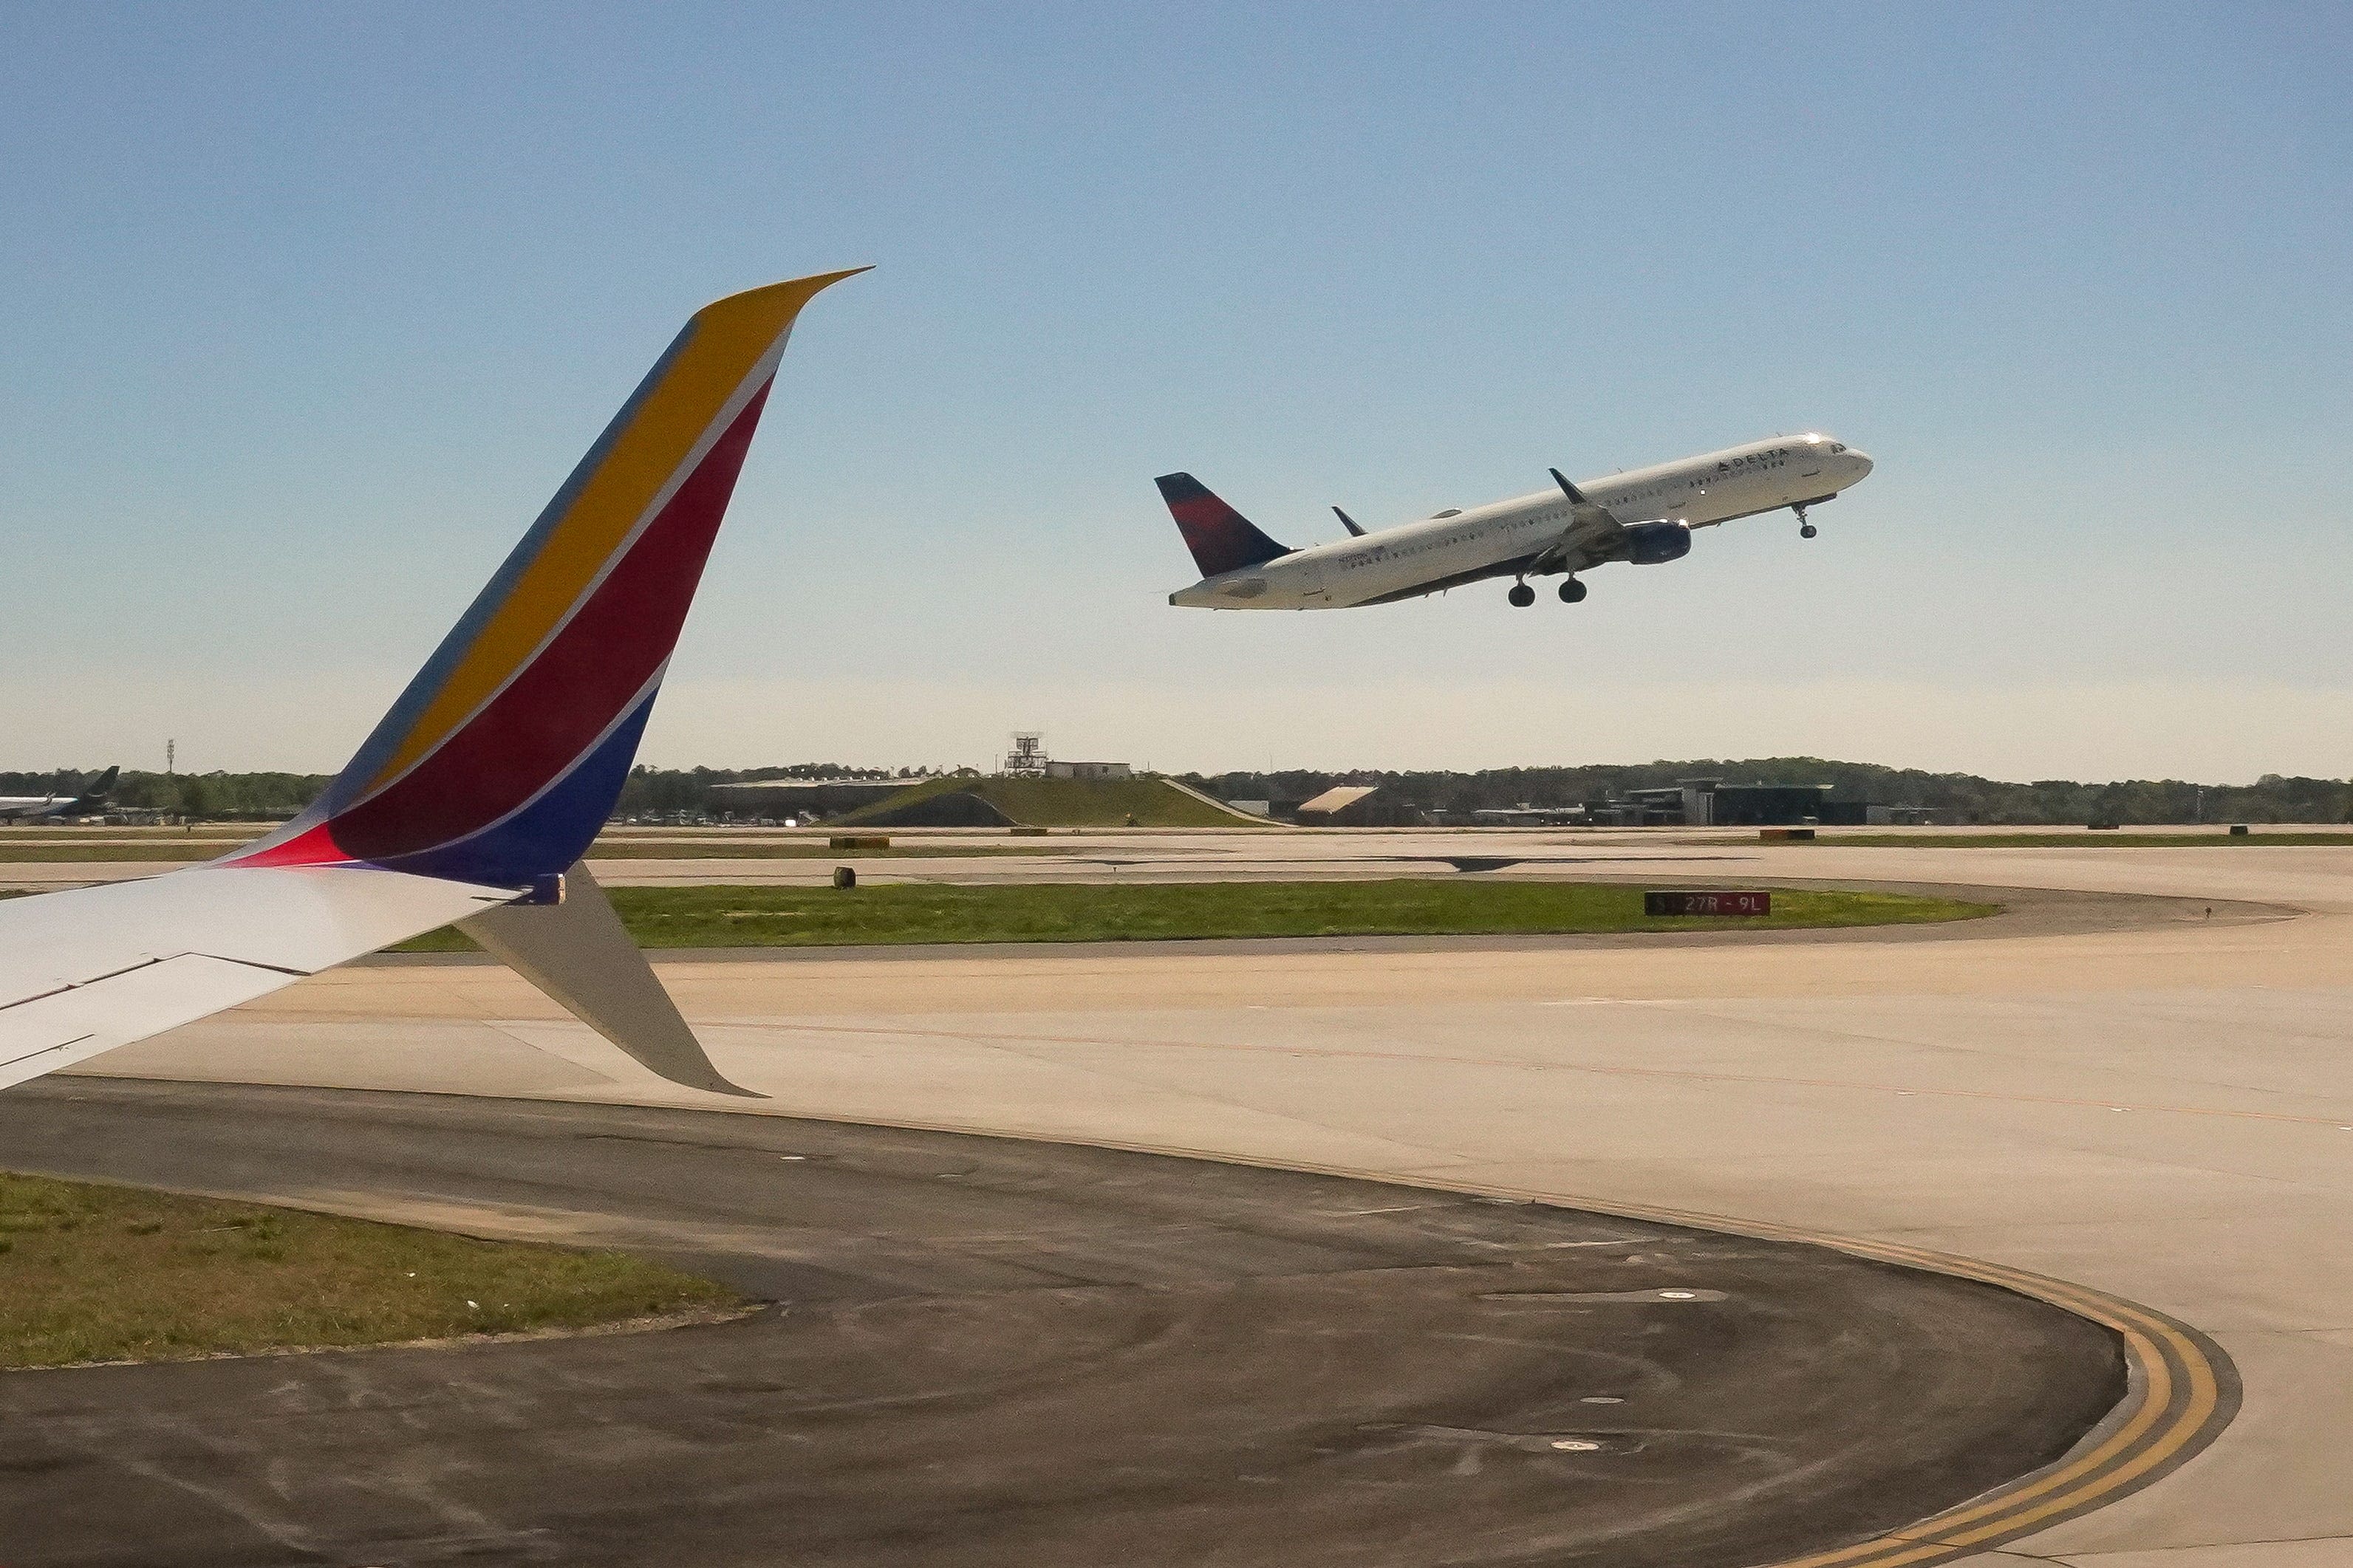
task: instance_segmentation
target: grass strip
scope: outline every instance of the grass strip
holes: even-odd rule
[[[949,844],[927,847],[920,841],[898,844],[881,849],[839,850],[818,841],[686,841],[669,843],[659,841],[599,840],[587,853],[589,861],[638,858],[828,858],[841,861],[877,859],[1014,856],[1061,856],[1076,852],[1071,847],[1030,842],[997,845]]]
[[[344,1347],[480,1333],[578,1328],[677,1311],[729,1308],[740,1300],[728,1288],[617,1252],[486,1241],[403,1226],[125,1187],[0,1173],[0,1367],[36,1367],[97,1362],[177,1359],[295,1348]]]
[[[1039,942],[1085,942],[1399,934],[1537,934],[1841,927],[1961,920],[1996,913],[1997,905],[1872,891],[1774,889],[1767,917],[1654,919],[1643,915],[1641,887],[1570,882],[1402,879],[1383,880],[1101,885],[1050,884],[966,886],[887,883],[848,889],[726,886],[608,889],[616,909],[640,946],[651,949]],[[411,952],[465,951],[473,944],[446,927],[395,949]]]

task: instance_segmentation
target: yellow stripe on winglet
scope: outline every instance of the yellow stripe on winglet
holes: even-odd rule
[[[650,389],[546,541],[449,677],[368,786],[373,791],[412,766],[499,689],[565,616],[689,458],[745,379],[790,326],[807,301],[828,285],[870,268],[859,268],[784,281],[721,299],[695,313],[689,336],[659,384]]]

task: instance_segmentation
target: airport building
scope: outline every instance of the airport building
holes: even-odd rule
[[[1297,805],[1294,818],[1302,826],[1408,826],[1426,825],[1429,816],[1418,806],[1393,796],[1377,786],[1336,786]]]
[[[1928,808],[1832,799],[1833,785],[1727,784],[1717,779],[1692,779],[1671,786],[1630,790],[1623,796],[1588,801],[1581,810],[1584,826],[1686,826],[1917,824],[1930,819]]]
[[[1018,731],[1013,733],[1011,748],[1000,761],[998,771],[1000,776],[1050,778],[1092,781],[1127,779],[1134,775],[1133,765],[1124,762],[1085,762],[1051,759],[1047,752],[1044,736],[1039,731]]]

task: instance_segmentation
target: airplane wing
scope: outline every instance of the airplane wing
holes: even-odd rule
[[[696,313],[431,658],[321,797],[283,828],[209,865],[142,880],[0,901],[0,1088],[263,995],[335,964],[455,921],[649,1069],[694,1087],[743,1093],[719,1076],[578,861],[613,808],[799,309],[842,272],[792,280],[718,300]]]
[[[1556,468],[1547,470],[1571,502],[1570,521],[1553,543],[1538,553],[1527,570],[1532,574],[1560,567],[1573,572],[1607,556],[1623,536],[1624,525],[1609,509],[1591,500]]]
[[[306,975],[516,899],[517,891],[350,866],[252,869],[203,867],[150,879],[0,901],[0,1089],[283,988]]]

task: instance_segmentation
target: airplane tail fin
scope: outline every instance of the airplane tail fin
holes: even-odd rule
[[[91,815],[100,811],[106,805],[114,790],[121,771],[118,765],[111,765],[100,776],[83,788],[65,809],[69,814]]]
[[[244,866],[371,865],[476,884],[521,888],[565,870],[587,849],[617,800],[797,312],[817,292],[860,268],[782,282],[714,301],[691,318],[469,609],[324,794],[290,824],[226,862]]]
[[[1155,480],[1204,579],[1290,554],[1290,550],[1271,538],[1187,472],[1161,476]]]

